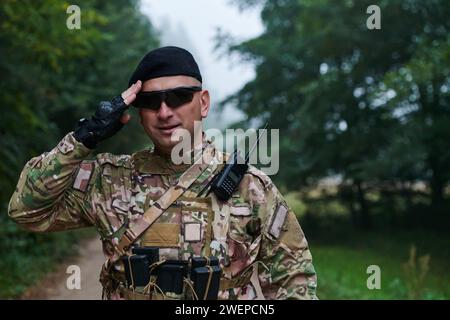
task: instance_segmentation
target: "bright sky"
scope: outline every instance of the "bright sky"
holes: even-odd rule
[[[227,57],[220,59],[218,53],[214,51],[216,31],[218,27],[238,40],[245,40],[257,36],[264,30],[259,15],[259,9],[253,9],[240,12],[237,6],[231,4],[229,0],[141,0],[141,11],[149,17],[154,25],[161,33],[162,45],[174,45],[186,48],[193,54],[198,63],[204,79],[204,87],[209,89],[212,97],[212,110],[217,107],[217,102],[240,89],[245,83],[254,77],[253,66],[239,64]],[[240,118],[240,114],[233,108],[227,108],[219,119],[210,114],[209,126],[223,126]]]

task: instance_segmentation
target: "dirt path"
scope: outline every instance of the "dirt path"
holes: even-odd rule
[[[37,285],[29,289],[21,298],[24,299],[38,299],[61,300],[94,300],[101,299],[102,288],[99,282],[99,275],[102,265],[105,260],[102,252],[101,243],[99,238],[82,240],[80,247],[79,255],[64,262],[58,266],[57,271],[48,275]],[[68,279],[72,274],[67,272],[67,268],[72,265],[79,266],[80,274],[80,289],[68,289],[66,284]]]

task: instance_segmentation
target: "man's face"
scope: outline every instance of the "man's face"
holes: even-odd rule
[[[171,141],[171,135],[176,129],[183,128],[189,131],[193,139],[194,135],[194,121],[200,121],[207,116],[209,109],[209,92],[205,90],[194,93],[192,101],[176,108],[171,108],[163,101],[158,111],[141,108],[139,112],[142,126],[153,142],[157,150],[165,154],[169,154],[178,141]],[[144,82],[141,91],[153,91],[164,90],[184,86],[200,86],[201,84],[197,79],[187,76],[170,76],[151,79]]]

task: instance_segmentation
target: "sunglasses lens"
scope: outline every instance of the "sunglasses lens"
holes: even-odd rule
[[[179,88],[167,90],[162,90],[158,92],[146,92],[138,93],[133,105],[138,108],[142,108],[149,109],[157,111],[160,107],[161,103],[163,99],[168,106],[172,108],[176,108],[192,101],[194,92],[202,90],[198,87],[186,87],[184,88]]]
[[[169,107],[174,108],[178,107],[187,103],[191,102],[193,98],[193,94],[194,94],[191,90],[181,89],[176,89],[172,91],[167,93],[166,102]]]
[[[138,108],[142,108],[154,110],[158,110],[160,106],[161,102],[161,95],[159,94],[138,94],[135,101],[134,102],[134,106]]]

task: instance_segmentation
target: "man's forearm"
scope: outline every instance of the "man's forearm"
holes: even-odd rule
[[[71,205],[69,201],[77,201],[74,199],[66,198],[62,195],[67,189],[72,187],[76,181],[80,163],[90,155],[91,151],[81,143],[75,140],[72,133],[68,133],[57,146],[50,151],[32,159],[26,164],[21,174],[15,191],[10,201],[8,213],[10,217],[18,223],[23,225],[29,229],[35,231],[46,231],[51,228],[51,223],[58,219],[55,215],[60,214],[68,214],[61,211],[67,211],[67,207]],[[63,220],[72,219],[72,217],[62,217]]]

